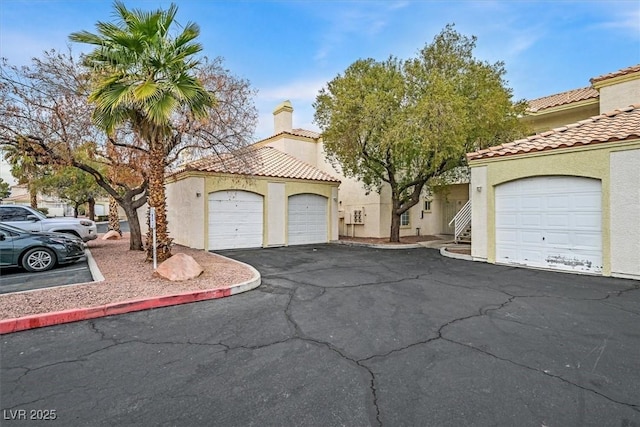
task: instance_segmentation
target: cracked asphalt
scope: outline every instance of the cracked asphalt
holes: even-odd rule
[[[640,282],[521,269],[444,258],[434,249],[386,250],[336,245],[324,245],[227,252],[223,254],[254,265],[262,275],[263,284],[254,291],[227,298],[15,333],[1,337],[1,391],[2,425],[39,425],[34,420],[13,420],[23,409],[27,418],[36,410],[55,410],[58,425],[295,426],[640,426]]]

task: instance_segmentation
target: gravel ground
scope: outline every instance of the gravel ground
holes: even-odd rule
[[[152,264],[145,262],[145,252],[129,251],[129,236],[126,232],[121,240],[103,240],[99,238],[88,243],[89,249],[105,279],[105,281],[51,288],[19,293],[0,295],[0,319],[17,318],[31,315],[77,308],[93,307],[113,303],[150,297],[177,294],[190,291],[214,289],[244,282],[253,277],[253,272],[245,266],[233,260],[201,250],[197,250],[177,245],[172,248],[172,254],[183,253],[192,256],[205,270],[198,278],[180,282],[172,282],[154,273]]]

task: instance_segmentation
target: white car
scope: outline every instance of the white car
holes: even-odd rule
[[[70,234],[79,237],[85,242],[92,240],[97,238],[97,228],[95,222],[87,219],[81,219],[69,217],[60,217],[48,218],[42,213],[28,206],[16,205],[0,205],[0,222],[29,231],[36,232],[57,232]]]

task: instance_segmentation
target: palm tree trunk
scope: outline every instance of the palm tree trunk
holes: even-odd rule
[[[88,200],[88,211],[89,215],[88,215],[90,220],[95,221],[95,200],[93,197],[89,197]]]
[[[109,222],[108,229],[118,232],[121,236],[122,234],[120,227],[118,209],[118,204],[116,200],[111,195],[109,198]]]
[[[164,180],[164,174],[166,162],[164,147],[161,141],[156,140],[151,144],[149,155],[149,194],[148,201],[149,207],[155,208],[156,224],[156,239],[157,261],[161,262],[167,259],[171,256],[171,240],[168,235],[168,227],[166,213],[166,203]],[[147,261],[153,260],[153,230],[149,228],[146,241]]]
[[[37,190],[29,186],[30,201],[30,205],[33,209],[37,209],[38,208],[37,195]]]

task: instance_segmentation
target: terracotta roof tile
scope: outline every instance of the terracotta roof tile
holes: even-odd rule
[[[640,64],[632,66],[610,73],[606,74],[590,79],[591,84],[605,80],[637,72],[640,72]]]
[[[640,103],[631,106],[609,112],[539,134],[523,139],[467,154],[467,160],[474,160],[492,158],[563,148],[630,140],[640,138]]]
[[[186,171],[197,171],[223,173],[253,176],[258,176],[333,182],[340,182],[338,179],[298,159],[272,147],[253,147],[233,155],[228,155],[204,158],[190,163],[181,169],[172,174],[173,175]]]
[[[300,128],[296,128],[298,129],[292,129],[292,131],[290,132],[286,132],[284,133],[289,133],[294,135],[317,139],[321,137],[321,134],[317,132]]]
[[[599,93],[597,90],[590,87],[585,87],[564,92],[532,100],[529,101],[529,105],[528,112],[537,112],[553,107],[565,105],[580,101],[599,98]]]

